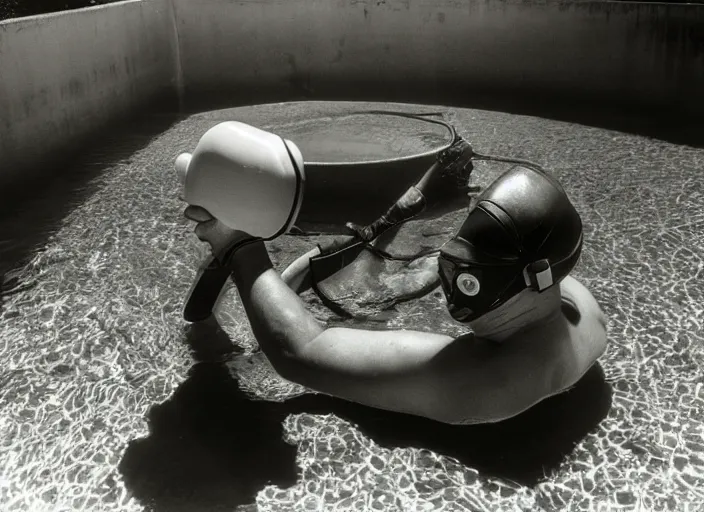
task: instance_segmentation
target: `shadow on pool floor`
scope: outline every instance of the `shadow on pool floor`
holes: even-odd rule
[[[242,390],[226,363],[200,362],[192,368],[187,379],[165,403],[153,407],[148,416],[150,436],[130,442],[120,466],[126,486],[150,511],[198,510],[203,511],[226,510],[253,503],[258,492],[270,484],[282,488],[292,487],[298,479],[297,447],[284,441],[283,422],[291,414],[332,414],[357,426],[359,431],[384,449],[407,448],[426,449],[454,459],[483,475],[505,479],[527,486],[534,486],[558,467],[581,439],[597,426],[610,410],[612,391],[598,363],[570,391],[546,400],[520,415],[496,424],[469,426],[452,426],[417,417],[374,409],[323,395],[310,394],[279,402],[255,401]],[[196,351],[198,342],[207,336],[212,350],[210,360],[228,353],[229,339],[216,325],[200,326],[197,336],[190,340]]]

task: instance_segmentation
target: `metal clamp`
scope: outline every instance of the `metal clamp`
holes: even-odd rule
[[[526,286],[541,292],[550,287],[554,284],[554,281],[551,267],[549,261],[546,259],[542,259],[525,266],[523,271],[523,275]]]

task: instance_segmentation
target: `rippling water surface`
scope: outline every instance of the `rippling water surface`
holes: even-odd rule
[[[520,417],[494,425],[456,428],[367,408],[311,393],[278,377],[258,350],[233,288],[224,293],[215,321],[189,328],[181,319],[182,303],[204,250],[183,217],[171,163],[180,152],[193,148],[206,129],[226,118],[291,131],[349,108],[385,108],[389,105],[309,103],[259,106],[198,114],[174,123],[160,119],[155,130],[137,126],[99,148],[86,148],[85,159],[64,165],[56,181],[38,190],[32,201],[7,206],[2,218],[3,305],[0,315],[0,461],[0,498],[5,510],[236,510],[487,510],[701,510],[704,506],[704,351],[703,342],[704,150],[602,129],[530,117],[447,107],[448,117],[477,150],[535,160],[556,172],[583,217],[586,239],[583,258],[575,273],[592,291],[609,318],[609,351],[574,390],[546,401]],[[320,319],[333,323],[455,332],[438,295],[432,292],[422,298],[399,304],[377,318],[349,321],[336,318],[309,294],[303,296]],[[455,229],[462,212],[403,228],[396,249],[439,242]],[[280,269],[323,237],[287,236],[268,244],[274,261]],[[507,167],[477,164],[474,183],[485,186]],[[428,108],[407,105],[408,112]]]

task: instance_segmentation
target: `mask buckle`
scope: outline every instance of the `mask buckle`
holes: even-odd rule
[[[526,286],[541,292],[550,287],[554,284],[552,272],[550,264],[547,259],[543,259],[534,262],[526,266],[523,271],[523,275]]]

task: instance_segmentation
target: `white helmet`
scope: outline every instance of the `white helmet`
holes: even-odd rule
[[[203,135],[193,153],[183,153],[176,160],[175,166],[184,191],[183,199],[189,204],[205,208],[209,213],[229,227],[259,238],[270,240],[288,231],[294,224],[301,207],[305,178],[303,157],[297,146],[292,142],[274,134],[240,122],[231,121],[218,124]]]

